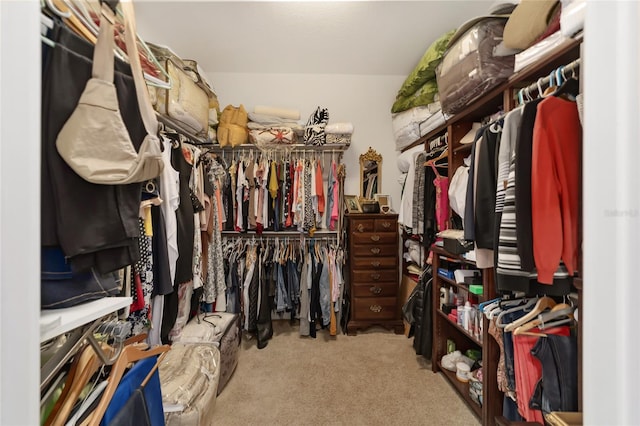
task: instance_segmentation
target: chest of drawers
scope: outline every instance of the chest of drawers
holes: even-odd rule
[[[358,329],[364,329],[376,325],[391,329],[399,334],[403,333],[403,325],[401,321],[397,295],[399,286],[399,240],[397,220],[397,214],[351,214],[346,216],[348,247],[349,292],[351,304],[350,317],[347,327],[347,334],[352,335],[356,334]]]

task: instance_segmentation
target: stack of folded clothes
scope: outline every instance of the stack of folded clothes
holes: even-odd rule
[[[249,120],[248,125],[251,142],[260,147],[266,148],[281,145],[289,145],[294,144],[304,135],[304,127],[296,121],[301,117],[298,111],[272,107],[256,106],[253,112],[248,113]]]
[[[332,123],[328,124],[325,128],[326,142],[328,144],[350,144],[352,135],[354,130],[353,124],[349,122],[343,122],[341,123]]]

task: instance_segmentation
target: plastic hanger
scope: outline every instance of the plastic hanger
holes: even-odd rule
[[[518,327],[532,320],[539,314],[545,311],[545,310],[553,308],[557,303],[551,298],[546,296],[544,296],[538,299],[533,309],[522,317],[515,321],[506,325],[504,328],[504,332],[510,332],[514,330]]]
[[[556,71],[552,71],[549,76],[549,85],[545,91],[543,92],[542,97],[546,97],[551,94],[556,90],[557,86],[556,82],[557,80],[555,74],[556,76]]]
[[[519,298],[517,299],[513,299],[503,300],[499,302],[497,307],[493,309],[490,313],[490,319],[497,315],[496,324],[498,328],[505,328],[506,324],[502,324],[502,319],[505,314],[519,311],[523,310],[527,310],[533,306],[533,304],[537,302],[538,298]]]
[[[565,67],[558,67],[556,74],[556,79],[560,82],[560,74],[564,79],[563,83],[558,85],[560,86],[551,94],[557,97],[562,97],[569,100],[575,101],[576,96],[579,94],[579,82],[575,76],[575,71],[568,80],[564,74]]]
[[[544,333],[534,332],[528,331],[536,327],[541,330],[542,330],[565,324],[571,323],[573,320],[574,307],[565,303],[561,303],[554,306],[550,311],[539,314],[538,317],[516,328],[513,333],[515,335],[527,335],[544,337],[548,336]]]
[[[50,10],[57,15],[62,18],[68,18],[71,16],[71,12],[69,10],[65,11],[58,8],[56,4],[54,4],[53,0],[44,0],[44,1],[46,5],[49,9]]]

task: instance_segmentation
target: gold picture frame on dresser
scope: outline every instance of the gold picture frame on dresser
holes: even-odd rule
[[[363,330],[373,326],[380,326],[392,330],[397,334],[404,334],[404,326],[401,318],[398,294],[400,281],[398,214],[376,214],[360,213],[345,215],[348,241],[348,275],[349,281],[350,315],[347,325],[347,335],[356,335],[358,330]]]

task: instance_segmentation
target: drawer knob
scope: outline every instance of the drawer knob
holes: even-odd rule
[[[376,247],[372,248],[369,250],[374,254],[379,254],[381,250],[380,248]]]
[[[371,265],[375,267],[379,267],[381,263],[378,261],[373,261],[372,260]]]
[[[380,240],[380,236],[378,235],[373,235],[370,237],[372,241],[376,241],[376,242]]]
[[[379,305],[372,305],[368,308],[373,312],[378,313],[382,311],[382,307]]]
[[[361,223],[357,225],[357,228],[358,232],[362,232],[360,233],[364,232],[364,228],[363,223],[362,225]]]
[[[386,221],[382,223],[383,228],[387,229],[391,227],[391,223],[387,221]]]
[[[381,293],[382,292],[382,288],[381,287],[373,286],[369,288],[370,292],[377,295]]]
[[[374,280],[379,280],[381,277],[381,275],[377,273],[373,273],[372,275],[371,273],[371,278]]]

